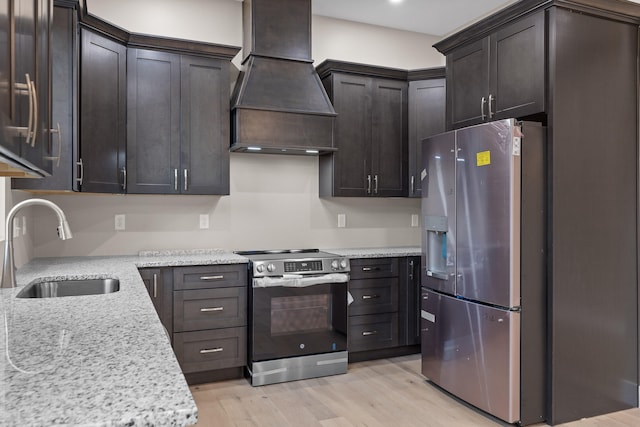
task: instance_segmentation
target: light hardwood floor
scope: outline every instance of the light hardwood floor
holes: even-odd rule
[[[198,427],[305,427],[309,426],[326,427],[476,427],[505,425],[467,406],[427,383],[420,373],[420,354],[408,356],[349,364],[348,374],[252,388],[244,379],[205,384],[190,387],[199,411]],[[640,410],[638,408],[565,424],[562,427],[640,427]]]

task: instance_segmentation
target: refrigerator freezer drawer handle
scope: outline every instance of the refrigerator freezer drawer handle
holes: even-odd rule
[[[429,270],[426,271],[427,276],[442,280],[448,280],[448,275],[445,273],[436,272]]]

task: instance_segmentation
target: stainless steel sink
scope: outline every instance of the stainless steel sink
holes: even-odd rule
[[[54,297],[77,296],[103,294],[113,293],[119,291],[119,279],[82,279],[80,280],[70,280],[48,281],[28,284],[15,296],[18,298],[45,298]]]

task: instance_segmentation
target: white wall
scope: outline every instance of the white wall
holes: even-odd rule
[[[410,227],[411,214],[419,214],[421,201],[412,199],[336,198],[324,199],[318,198],[318,158],[307,157],[231,153],[231,196],[166,196],[64,195],[44,196],[59,204],[66,211],[74,236],[73,240],[61,241],[56,238],[54,216],[44,209],[33,209],[33,256],[136,254],[139,250],[174,248],[207,248],[246,249],[300,247],[367,247],[420,245],[419,229]],[[176,37],[237,46],[242,46],[241,3],[234,0],[135,0],[87,0],[90,12],[130,31]],[[328,58],[406,69],[425,68],[444,65],[444,58],[430,46],[438,39],[430,36],[321,17],[313,17],[313,56],[317,64]],[[114,232],[114,214],[126,214],[127,231]],[[199,214],[209,214],[211,229],[199,230],[198,224]],[[346,228],[337,228],[337,213],[346,214]]]

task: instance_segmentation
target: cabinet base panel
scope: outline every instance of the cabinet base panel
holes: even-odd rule
[[[397,347],[366,351],[354,352],[349,352],[349,363],[359,362],[363,361],[387,358],[403,356],[413,354],[420,353],[421,349],[419,344],[417,345],[405,346]]]
[[[193,385],[227,380],[244,378],[244,367],[235,367],[231,368],[228,368],[216,370],[193,373],[188,373],[184,374],[186,380],[189,385]]]

